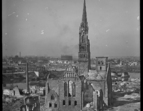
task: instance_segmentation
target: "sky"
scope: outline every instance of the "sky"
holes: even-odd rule
[[[3,55],[9,56],[13,56],[21,52],[21,56],[29,56],[33,55],[38,56],[54,56],[69,55],[78,56],[79,30],[80,24],[82,19],[83,5],[83,0],[2,0],[2,35]],[[91,57],[100,56],[140,56],[140,13],[139,0],[86,0],[86,5],[87,17],[89,29],[88,36],[90,43]]]

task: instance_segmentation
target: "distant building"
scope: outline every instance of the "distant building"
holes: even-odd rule
[[[74,58],[70,55],[62,55],[61,58],[61,60],[67,60],[72,61],[73,59]]]
[[[128,65],[131,66],[137,66],[139,64],[136,62],[129,62]]]

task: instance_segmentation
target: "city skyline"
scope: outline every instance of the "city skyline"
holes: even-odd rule
[[[16,55],[19,51],[23,55],[35,55],[39,56],[43,55],[52,56],[59,56],[63,54],[77,56],[78,54],[79,33],[79,29],[82,18],[83,4],[83,0],[59,0],[61,1],[55,0],[18,0],[20,1],[12,0],[13,1],[7,0],[2,0],[2,23],[3,55]],[[139,7],[139,0],[104,0],[87,0],[86,2],[87,18],[89,29],[88,37],[90,41],[91,57],[98,56],[140,56],[140,51],[139,47],[140,45],[140,27],[139,20],[140,22]]]

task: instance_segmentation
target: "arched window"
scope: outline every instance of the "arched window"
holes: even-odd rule
[[[71,105],[71,100],[69,100],[69,105]]]
[[[64,86],[64,95],[66,98],[67,94],[67,83],[65,81]]]
[[[72,94],[74,98],[76,95],[76,87],[75,82],[73,82],[72,87]]]
[[[48,94],[50,90],[49,83],[47,83],[47,92]]]
[[[54,95],[51,95],[51,100],[54,100],[55,99]]]
[[[52,103],[49,103],[49,107],[52,107]]]
[[[74,105],[76,106],[77,105],[77,101],[74,101]]]
[[[13,92],[14,96],[15,94],[15,89]]]
[[[57,108],[57,104],[55,102],[54,107]]]
[[[65,105],[65,100],[63,100],[63,105]]]
[[[73,96],[72,95],[72,88],[73,82],[71,81],[67,82],[69,83],[69,97]]]

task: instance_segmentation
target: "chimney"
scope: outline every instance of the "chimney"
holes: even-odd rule
[[[26,63],[26,80],[27,92],[29,92],[29,81],[28,68],[28,63]]]

